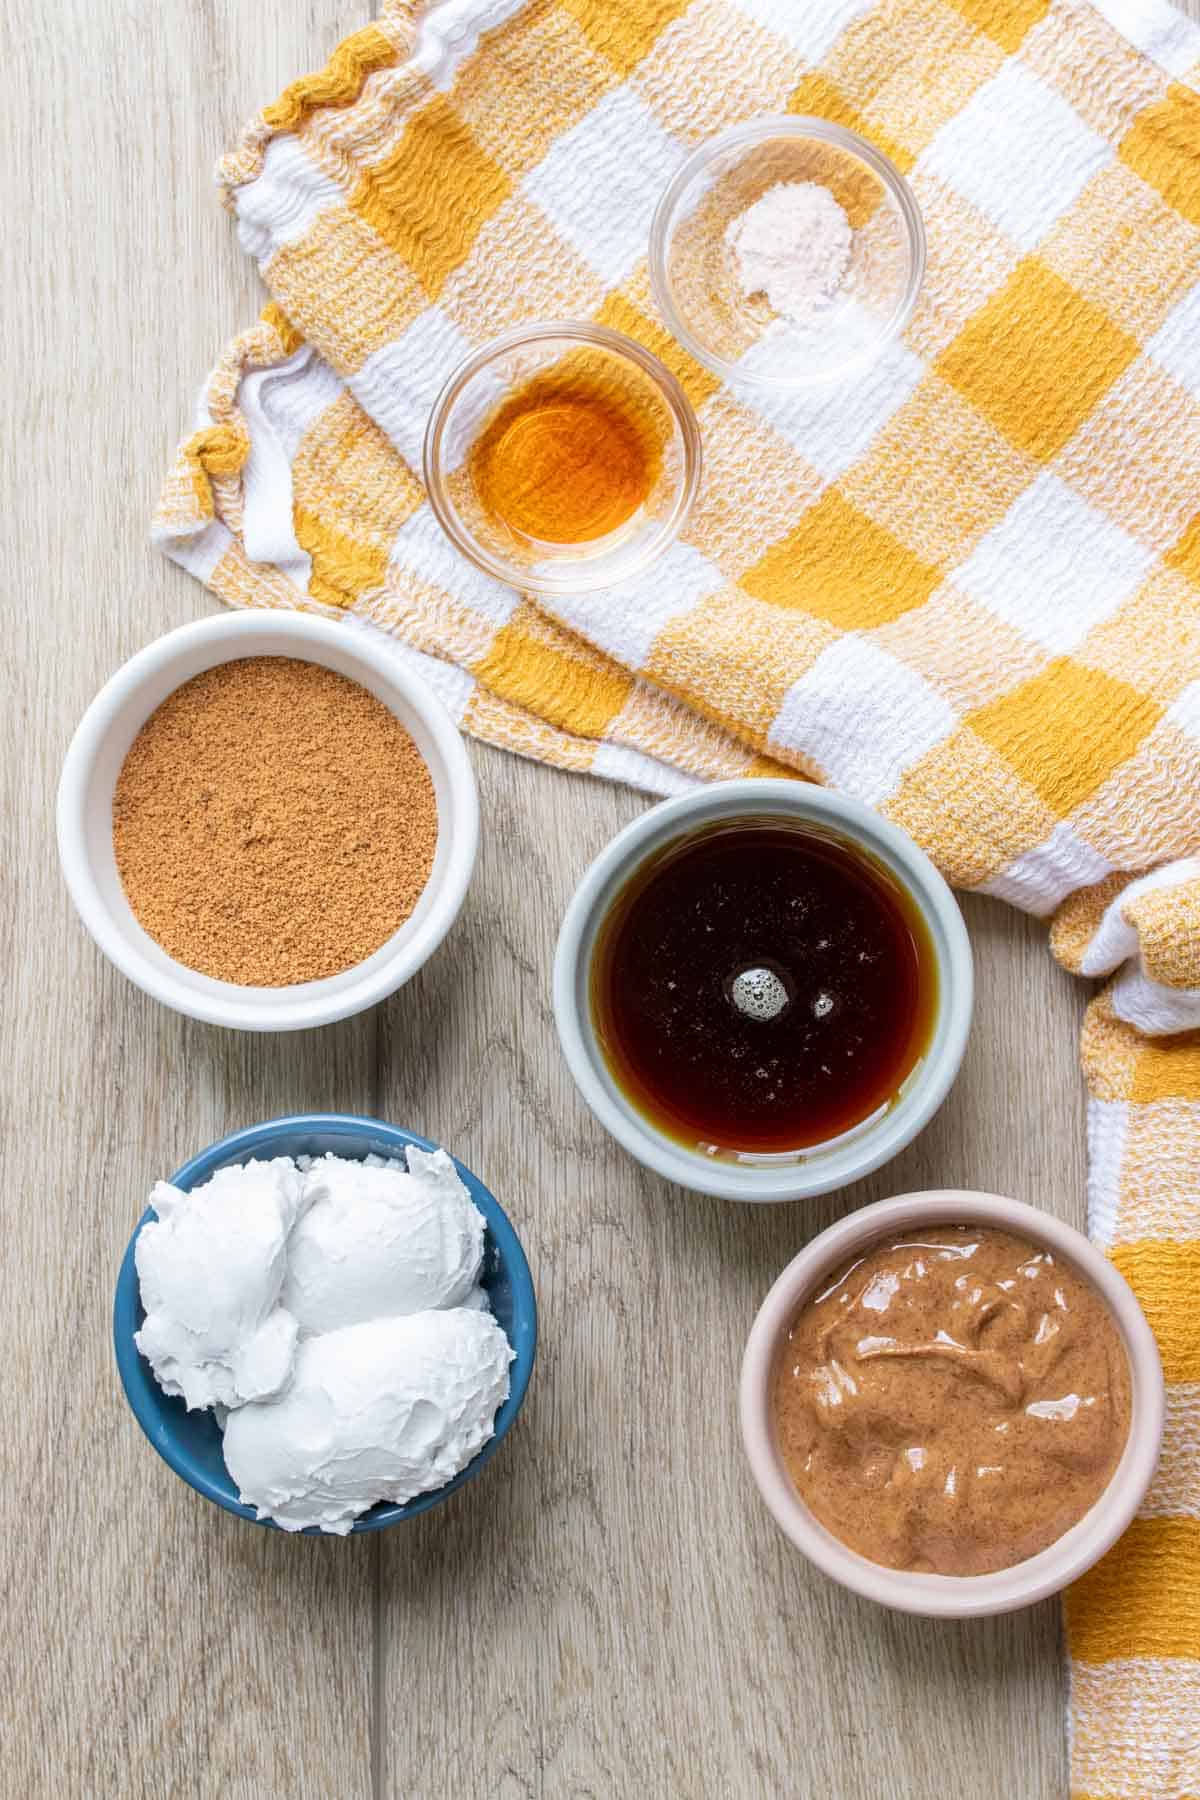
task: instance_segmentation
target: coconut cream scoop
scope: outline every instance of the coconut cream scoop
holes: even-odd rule
[[[190,1194],[158,1181],[150,1197],[156,1216],[138,1235],[134,1257],[147,1318],[134,1340],[166,1393],[182,1397],[189,1409],[232,1407],[276,1393],[290,1376],[297,1335],[296,1319],[279,1306],[288,1238],[305,1205],[304,1183],[291,1158],[278,1158],[220,1170]]]
[[[407,1167],[380,1159],[284,1158],[230,1167],[190,1194],[159,1182],[151,1199],[158,1216],[140,1232],[134,1254],[147,1319],[134,1340],[166,1392],[182,1396],[190,1407],[212,1406],[223,1429],[225,1462],[244,1503],[291,1532],[312,1526],[344,1536],[360,1515],[382,1499],[399,1504],[443,1485],[464,1469],[493,1434],[496,1413],[507,1397],[514,1353],[480,1286],[486,1224],[447,1153],[407,1149]]]
[[[225,1461],[243,1500],[290,1532],[313,1526],[344,1536],[358,1516],[382,1499],[400,1504],[440,1487],[465,1468],[492,1435],[495,1415],[508,1393],[513,1350],[491,1312],[454,1308],[368,1321],[301,1341],[289,1390],[277,1400],[246,1405],[229,1415],[224,1440]]]
[[[457,1306],[465,1301],[478,1280],[483,1254],[484,1222],[445,1151],[426,1152],[409,1147],[407,1174],[392,1166],[327,1156],[311,1162],[304,1177],[305,1209],[289,1240],[282,1300],[304,1334],[326,1332],[371,1319]]]

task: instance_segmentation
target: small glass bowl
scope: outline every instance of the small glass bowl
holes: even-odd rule
[[[554,321],[511,329],[471,356],[454,372],[436,400],[426,430],[423,449],[424,478],[432,509],[453,545],[478,568],[512,586],[539,594],[571,594],[616,584],[644,569],[674,541],[693,504],[701,473],[701,439],[694,413],[678,381],[655,356],[631,339],[608,328],[584,322]],[[590,379],[609,383],[651,423],[662,449],[651,490],[632,514],[607,534],[578,543],[546,542],[522,535],[491,515],[481,500],[470,472],[470,451],[506,400],[568,359],[578,359]]]
[[[913,309],[924,271],[926,248],[922,217],[909,187],[889,159],[856,133],[818,117],[785,115],[763,118],[731,129],[700,146],[677,173],[660,200],[652,224],[649,258],[652,287],[661,313],[675,338],[708,368],[732,382],[797,389],[843,378],[867,366],[902,329]],[[777,183],[816,183],[826,187],[845,210],[853,233],[848,270],[836,292],[803,323],[793,323],[776,314],[763,294],[744,295],[726,232],[733,221]]]

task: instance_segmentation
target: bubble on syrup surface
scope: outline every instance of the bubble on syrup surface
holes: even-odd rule
[[[769,1021],[778,1017],[789,1004],[791,996],[781,976],[771,969],[763,966],[754,966],[739,971],[730,982],[729,995],[737,1011],[747,1018]]]

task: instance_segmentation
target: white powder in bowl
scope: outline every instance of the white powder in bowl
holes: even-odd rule
[[[795,323],[803,323],[830,301],[844,278],[850,257],[853,234],[845,211],[826,187],[814,182],[776,183],[728,225],[724,239],[734,258],[742,290],[747,297],[762,293],[776,313]]]

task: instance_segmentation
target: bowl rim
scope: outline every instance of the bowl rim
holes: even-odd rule
[[[56,802],[56,826],[60,863],[68,891],[85,928],[108,959],[145,994],[176,1011],[204,1022],[242,1030],[282,1031],[309,1028],[346,1018],[384,999],[407,981],[438,947],[458,916],[473,874],[479,840],[479,805],[474,773],[460,734],[438,694],[361,631],[309,614],[253,609],[210,615],[177,628],[150,642],[121,665],[94,695],[71,739],[62,766]],[[262,1004],[255,996],[264,991],[220,982],[203,991],[176,977],[174,958],[168,971],[151,963],[115,921],[100,888],[87,846],[86,810],[93,767],[126,708],[148,684],[199,649],[227,649],[206,667],[244,655],[296,653],[329,667],[320,652],[331,649],[401,697],[426,727],[446,774],[447,803],[438,827],[447,833],[448,853],[439,898],[417,930],[357,981],[343,982],[348,971],[329,979],[343,984],[322,993],[325,982],[304,983],[305,997]],[[257,652],[241,646],[241,639],[271,642],[270,649]]]
[[[485,1222],[527,1321],[520,1345],[510,1342],[516,1354],[510,1370],[510,1393],[496,1415],[494,1434],[464,1469],[442,1486],[401,1505],[379,1502],[352,1524],[350,1535],[381,1529],[427,1512],[479,1473],[492,1458],[522,1408],[536,1358],[538,1327],[536,1294],[527,1258],[511,1221],[491,1191],[469,1167],[447,1151]],[[162,1426],[164,1395],[132,1338],[142,1308],[133,1252],[142,1227],[157,1216],[149,1206],[137,1222],[121,1260],[114,1295],[112,1322],[114,1352],[123,1392],[140,1428],[158,1455],[188,1486],[219,1507],[255,1525],[283,1530],[213,1482]],[[383,1147],[376,1154],[394,1154],[410,1145],[429,1152],[444,1147],[406,1128],[365,1115],[318,1113],[283,1116],[238,1130],[193,1155],[169,1180],[186,1192],[207,1180],[219,1168],[258,1156],[294,1154],[278,1147],[281,1141],[302,1132],[351,1137],[374,1134]],[[332,1536],[315,1525],[285,1536]]]
[[[820,116],[800,114],[766,115],[731,127],[700,143],[676,172],[661,195],[652,219],[648,253],[649,278],[654,299],[672,336],[699,362],[734,386],[784,391],[827,387],[869,367],[904,328],[912,314],[925,275],[927,244],[923,216],[910,186],[892,160],[860,133]],[[697,173],[723,150],[763,142],[772,137],[813,138],[832,143],[864,163],[890,193],[904,221],[910,254],[907,286],[885,326],[866,347],[845,358],[814,371],[790,375],[764,374],[721,356],[696,335],[675,303],[667,264],[669,240],[679,202]]]
[[[1035,1603],[1060,1591],[1099,1560],[1129,1525],[1140,1506],[1157,1464],[1165,1414],[1165,1387],[1157,1344],[1135,1294],[1116,1267],[1086,1236],[1054,1215],[1006,1196],[966,1189],[937,1189],[900,1194],[856,1209],[813,1238],[779,1274],[756,1315],[746,1343],[739,1384],[739,1410],[743,1444],[753,1477],[774,1520],[793,1544],[826,1575],[857,1594],[903,1612],[943,1619],[992,1616]],[[921,1574],[878,1565],[849,1548],[818,1522],[797,1493],[776,1452],[771,1416],[770,1381],[780,1339],[807,1297],[834,1268],[890,1231],[975,1223],[999,1227],[1043,1245],[1070,1261],[1107,1304],[1123,1340],[1130,1369],[1132,1396],[1130,1427],[1122,1457],[1106,1487],[1083,1518],[1040,1553],[1009,1568],[978,1576]]]
[[[566,909],[558,937],[553,970],[553,1004],[560,1041],[569,1069],[585,1102],[605,1129],[644,1166],[691,1191],[748,1203],[782,1203],[838,1190],[889,1161],[921,1131],[945,1098],[959,1070],[970,1030],[974,992],[973,958],[965,925],[951,890],[931,860],[907,834],[862,803],[830,789],[798,780],[756,777],[708,784],[646,810],[612,838],[584,872]],[[940,996],[938,1025],[915,1082],[885,1116],[823,1163],[815,1156],[782,1165],[745,1164],[706,1159],[677,1143],[622,1097],[611,1077],[604,1073],[586,998],[586,976],[596,932],[612,901],[646,858],[711,821],[774,812],[827,828],[870,854],[883,849],[888,865],[926,921],[937,968]]]
[[[590,564],[581,562],[572,575],[535,572],[521,568],[490,551],[468,530],[446,492],[441,465],[441,447],[453,404],[470,380],[499,356],[519,347],[557,337],[597,346],[636,364],[660,391],[679,428],[684,448],[684,477],[670,512],[639,554],[623,566],[616,580],[622,584],[636,577],[661,556],[677,538],[693,507],[703,470],[703,438],[693,408],[679,380],[656,355],[634,339],[611,328],[585,320],[555,319],[512,327],[477,349],[456,366],[440,389],[430,411],[422,443],[422,476],[431,509],[450,543],[477,568],[510,588],[553,596],[575,595],[614,585],[612,571],[587,573]]]

